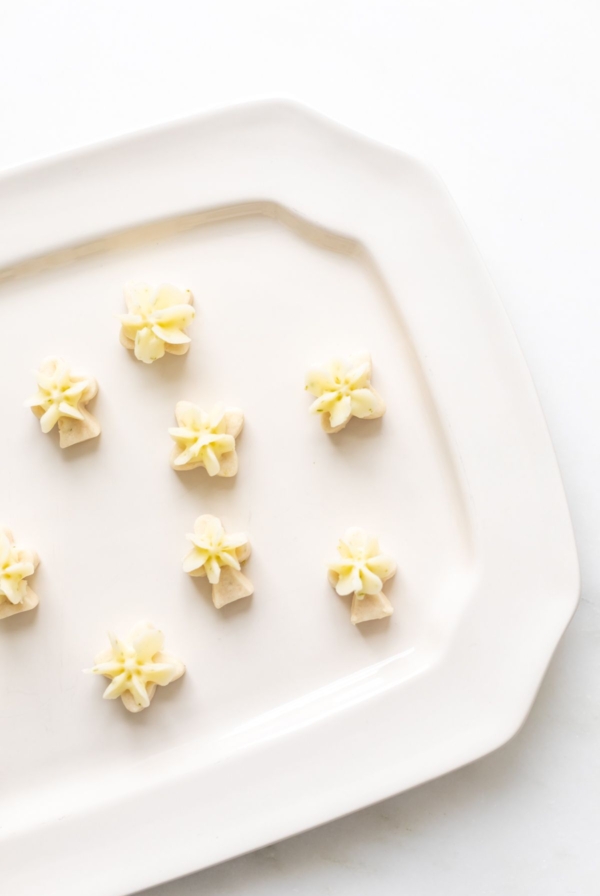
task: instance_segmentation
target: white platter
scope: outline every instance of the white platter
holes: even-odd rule
[[[9,173],[0,180],[0,405],[2,411],[0,520],[42,556],[35,582],[40,608],[0,622],[0,875],[2,891],[20,896],[48,893],[48,881],[64,896],[119,896],[247,851],[366,805],[474,760],[505,742],[521,726],[579,594],[577,557],[559,471],[531,379],[497,294],[445,188],[426,167],[286,102],[235,108]],[[158,694],[149,711],[135,716],[101,697],[103,682],[82,675],[112,629],[124,633],[140,619],[150,619],[165,631],[168,649],[185,659],[188,675]],[[133,276],[190,285],[199,309],[189,355],[142,366],[117,342],[122,283]],[[100,439],[62,452],[24,407],[39,360],[56,353],[98,377],[101,391],[93,410],[104,428]],[[350,524],[373,529],[399,562],[399,575],[387,589],[396,610],[391,619],[355,629],[349,622],[349,604],[327,585],[325,566],[338,538]],[[174,404],[180,399],[241,405],[246,414],[237,480],[209,480],[202,470],[178,475],[168,465]],[[186,533],[197,515],[208,512],[249,533],[254,549],[248,568],[256,596],[218,613],[203,586],[180,571]],[[334,438],[323,434],[303,390],[305,370],[315,362],[366,348],[373,354],[375,386],[388,401],[383,421],[355,422]]]

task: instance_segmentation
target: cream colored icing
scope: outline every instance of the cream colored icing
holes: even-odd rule
[[[183,331],[196,315],[192,306],[193,298],[191,291],[169,284],[165,284],[155,287],[143,282],[131,282],[125,285],[124,296],[128,313],[119,316],[121,323],[121,342],[129,349],[133,349],[136,359],[148,364],[164,356],[165,352],[176,354],[184,354],[189,349],[190,337]]]
[[[26,579],[33,575],[38,564],[38,559],[35,553],[25,548],[16,545],[9,530],[0,530],[0,605],[7,602],[15,606],[22,604],[26,601],[31,591]]]
[[[64,360],[60,358],[49,358],[43,362],[37,374],[38,391],[26,403],[40,419],[42,432],[49,433],[58,422],[66,418],[84,423],[91,417],[83,408],[97,394],[97,382],[90,377],[73,374]]]
[[[219,582],[222,567],[230,567],[240,571],[240,562],[238,555],[245,557],[249,546],[248,537],[243,533],[229,534],[225,532],[221,522],[218,518],[208,515],[198,517],[194,525],[194,532],[186,536],[192,542],[193,548],[185,558],[183,566],[184,571],[193,575],[206,575],[211,585]]]
[[[210,476],[231,477],[237,473],[238,461],[236,450],[236,437],[243,427],[243,413],[238,409],[226,409],[220,404],[207,413],[191,402],[181,401],[176,405],[175,414],[178,426],[169,429],[169,433],[175,443],[171,458],[171,464],[175,470],[190,470],[200,466],[204,467]]]
[[[251,595],[254,591],[252,584],[241,572],[241,563],[247,559],[251,551],[249,540],[244,533],[228,534],[219,519],[209,515],[203,515],[196,520],[193,532],[186,537],[192,542],[193,548],[184,559],[183,570],[193,576],[206,576],[212,587],[212,599],[216,607],[220,608],[229,603]]]
[[[340,596],[354,594],[351,613],[351,620],[354,624],[391,615],[393,611],[388,599],[382,592],[384,582],[396,573],[396,564],[392,558],[381,553],[377,537],[369,534],[361,528],[350,528],[337,545],[338,557],[328,567],[330,582]]]
[[[374,419],[382,416],[385,411],[385,403],[371,385],[372,365],[369,353],[362,353],[349,360],[335,359],[323,367],[310,370],[306,378],[306,388],[316,399],[310,407],[310,412],[322,415],[323,428],[329,432],[337,432],[346,426],[352,416],[367,419]]]
[[[94,666],[85,672],[104,676],[112,680],[103,694],[104,699],[116,699],[120,697],[127,709],[133,712],[141,711],[149,706],[157,685],[164,686],[181,677],[185,671],[185,665],[177,659],[163,652],[164,634],[149,623],[140,623],[133,630],[127,640],[117,638],[114,634],[109,633],[110,649],[98,655]]]

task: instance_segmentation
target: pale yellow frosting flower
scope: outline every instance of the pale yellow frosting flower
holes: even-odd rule
[[[128,314],[118,316],[122,324],[121,335],[121,342],[127,349],[133,349],[137,359],[148,364],[164,356],[165,352],[181,355],[189,350],[190,337],[184,332],[185,328],[194,318],[193,297],[190,289],[182,289],[170,284],[164,284],[156,288],[142,282],[131,282],[125,285],[124,294]]]
[[[128,640],[122,640],[109,633],[111,648],[96,657],[95,665],[86,672],[105,676],[111,680],[103,695],[104,699],[115,699],[119,697],[130,712],[138,712],[148,707],[154,695],[157,685],[164,686],[181,677],[185,671],[185,665],[177,659],[163,652],[164,634],[149,623],[140,623],[133,630]]]
[[[370,355],[362,352],[349,361],[334,359],[325,367],[311,370],[307,375],[305,389],[317,398],[310,407],[310,412],[322,415],[322,427],[329,433],[338,432],[346,426],[352,416],[371,420],[382,416],[385,411],[385,403],[371,385],[372,366]]]
[[[222,567],[231,567],[239,571],[241,565],[238,556],[238,551],[245,559],[249,545],[247,536],[243,533],[230,534],[226,533],[219,519],[210,515],[203,515],[196,520],[193,533],[186,535],[194,546],[186,557],[183,566],[184,571],[193,575],[206,575],[211,585],[219,582]]]
[[[198,517],[194,525],[194,532],[187,536],[192,543],[192,549],[184,559],[183,570],[193,576],[206,576],[212,587],[213,602],[217,608],[238,599],[249,596],[253,593],[253,585],[241,572],[241,564],[249,557],[251,550],[249,540],[244,533],[227,534],[218,518],[208,515]]]
[[[13,614],[33,609],[38,603],[38,598],[32,590],[26,579],[33,575],[39,562],[37,555],[32,551],[15,544],[12,534],[8,529],[0,529],[0,619]]]
[[[97,394],[98,388],[96,381],[91,377],[74,374],[62,358],[48,358],[42,364],[37,374],[38,392],[25,403],[40,420],[42,432],[49,433],[57,423],[61,436],[60,445],[64,447],[99,435],[100,427],[94,417],[85,409],[85,405]]]
[[[210,476],[230,477],[236,475],[238,468],[238,460],[235,448],[235,441],[243,426],[243,413],[237,408],[226,409],[220,404],[207,413],[188,401],[180,401],[174,410],[178,425],[168,430],[175,443],[171,458],[171,465],[176,471],[190,470],[200,466],[205,468]]]
[[[359,528],[350,528],[338,544],[338,558],[328,565],[329,579],[339,596],[354,594],[352,608],[351,621],[355,623],[390,615],[393,611],[389,601],[382,592],[384,582],[396,573],[396,564],[394,560],[380,551],[378,539]]]

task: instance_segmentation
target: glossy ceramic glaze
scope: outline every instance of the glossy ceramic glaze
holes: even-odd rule
[[[496,292],[445,188],[425,166],[287,103],[264,103],[225,111],[10,173],[0,181],[0,382],[2,521],[42,557],[35,581],[40,607],[0,623],[1,744],[0,862],[14,893],[43,894],[49,875],[59,875],[62,896],[118,896],[255,848],[440,775],[503,744],[521,725],[578,598],[578,568],[570,521],[555,457],[529,374]],[[146,617],[164,630],[169,646],[188,666],[185,678],[158,693],[149,711],[133,716],[101,698],[102,683],[80,674],[104,645],[106,629],[125,631]],[[118,342],[123,282],[136,278],[189,284],[197,299],[190,354],[142,366]],[[55,353],[94,373],[101,390],[92,410],[103,426],[101,438],[62,452],[24,407],[39,360]],[[395,610],[393,617],[356,628],[349,623],[349,604],[327,584],[326,567],[341,533],[354,524],[376,532],[400,569],[386,589]],[[178,474],[168,466],[174,406],[182,398],[207,407],[218,401],[244,409],[246,423],[238,442],[239,472],[235,480],[210,480],[203,469]],[[354,421],[340,434],[328,437],[309,413],[304,374],[317,362],[365,349],[373,356],[373,382],[389,408],[381,421]],[[255,587],[254,597],[217,611],[205,581],[184,575],[185,533],[203,512],[218,516],[230,531],[247,531],[254,551],[245,568]]]

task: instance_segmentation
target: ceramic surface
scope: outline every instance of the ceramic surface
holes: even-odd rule
[[[40,607],[0,624],[1,740],[0,862],[13,893],[43,894],[48,875],[60,867],[62,896],[124,894],[255,848],[373,802],[469,762],[504,743],[520,727],[578,598],[578,567],[569,516],[552,447],[528,371],[495,290],[453,203],[435,175],[415,160],[372,143],[290,103],[264,103],[224,111],[10,173],[0,180],[0,388],[3,521],[42,558],[35,581]],[[158,694],[147,712],[131,717],[119,703],[101,701],[102,683],[80,674],[105,643],[105,630],[126,631],[142,617],[164,629],[169,649],[186,661],[187,676]],[[182,282],[194,289],[197,311],[190,354],[142,366],[117,341],[123,282],[134,277]],[[104,429],[100,439],[62,452],[22,404],[33,388],[32,369],[53,353],[96,376],[101,390],[92,410]],[[247,421],[238,445],[240,472],[235,480],[210,480],[202,470],[177,475],[168,465],[173,409],[179,399],[243,407]],[[356,629],[349,623],[349,606],[327,584],[326,567],[338,537],[352,524],[376,531],[400,570],[386,590],[396,610],[391,618]],[[374,383],[389,407],[382,421],[355,421],[331,438],[309,414],[304,374],[315,363],[365,348],[374,356]],[[254,549],[246,568],[256,595],[218,613],[203,582],[181,572],[186,533],[201,512],[218,515],[229,529],[247,531]]]

